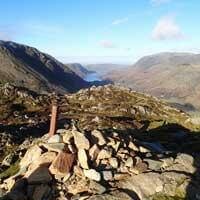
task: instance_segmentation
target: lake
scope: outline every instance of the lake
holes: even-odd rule
[[[101,79],[97,73],[91,73],[87,75],[84,79],[84,80],[89,82],[96,81],[101,81]]]

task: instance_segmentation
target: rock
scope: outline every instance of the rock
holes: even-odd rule
[[[26,195],[19,191],[14,191],[10,192],[7,196],[6,194],[7,198],[5,199],[14,200],[28,200]]]
[[[85,150],[84,149],[80,149],[78,152],[78,160],[80,164],[80,166],[84,169],[89,169],[88,162],[87,154]]]
[[[174,162],[182,165],[188,170],[185,170],[191,173],[194,173],[196,169],[194,167],[195,162],[194,158],[190,155],[182,153],[180,155],[179,153]]]
[[[20,162],[20,164],[21,168],[26,167],[30,164],[38,160],[41,155],[42,151],[39,147],[38,145],[34,145],[34,146],[28,149],[25,155]]]
[[[163,164],[163,162],[156,160],[148,159],[144,159],[143,161],[148,163],[148,167],[150,170],[154,170],[155,171],[160,170]]]
[[[136,161],[134,161],[132,157],[130,157],[126,160],[125,165],[127,167],[133,167],[134,165],[135,163],[136,165]]]
[[[91,162],[92,161],[96,160],[97,157],[100,151],[99,146],[98,148],[97,144],[94,144],[89,150],[89,154]]]
[[[56,134],[52,136],[48,139],[48,143],[62,143],[63,141],[62,142],[62,137],[60,135]]]
[[[85,170],[85,168],[83,171],[85,176],[90,179],[92,180],[99,181],[101,180],[101,176],[99,172],[98,172],[94,169]]]
[[[112,157],[112,150],[109,148],[105,148],[107,149],[102,149],[99,153],[98,157],[96,158],[99,160],[104,159],[108,159]]]
[[[131,200],[136,199],[138,198],[133,198],[126,193],[125,192],[114,190],[116,191],[112,191],[112,192],[99,195],[94,195],[86,199],[89,200]]]
[[[49,183],[52,179],[52,178],[47,167],[41,166],[35,169],[33,169],[29,171],[25,174],[25,178],[27,178],[29,184],[42,184]]]
[[[68,174],[71,170],[73,166],[75,159],[75,155],[70,153],[64,152],[60,152],[52,163],[50,167],[49,166],[49,171],[50,169],[51,174],[63,176],[63,177]]]
[[[80,193],[87,192],[88,192],[89,188],[89,184],[88,180],[84,179],[86,178],[80,178],[82,179],[78,179],[78,180],[73,182],[73,183],[68,185],[67,187],[68,193],[75,195]]]
[[[58,134],[62,134],[61,135],[66,133],[67,132],[69,131],[65,129],[59,129],[55,132]]]
[[[114,176],[114,180],[118,181],[127,179],[129,176],[128,174],[120,173],[115,173]]]
[[[92,136],[93,136],[98,139],[98,145],[102,146],[102,145],[106,144],[106,141],[103,136],[101,132],[97,130],[94,130],[91,132]]]
[[[65,147],[65,144],[63,143],[50,143],[48,144],[42,144],[42,146],[43,146],[49,151],[58,152],[58,153],[63,151]]]
[[[73,139],[73,135],[71,131],[65,130],[65,132],[63,136],[63,142],[67,144],[71,144],[71,140]]]
[[[36,187],[33,194],[32,199],[35,200],[43,200],[45,197],[46,196],[47,198],[50,192],[51,192],[51,188],[47,185],[40,185],[36,186]]]
[[[139,149],[134,143],[130,141],[128,147],[134,151],[138,152],[139,150]]]
[[[132,168],[130,168],[130,171],[136,174],[140,174],[146,171],[147,171],[148,167],[148,166],[145,162],[141,162],[137,164],[136,165],[136,166]]]
[[[119,182],[119,186],[118,187],[132,191],[133,191],[138,195],[139,199],[143,200],[144,199],[151,199],[149,198],[152,194],[153,195],[158,192],[162,192],[164,184],[162,180],[160,179],[160,175],[156,173],[143,173],[145,174],[140,174],[136,176],[132,176],[127,179],[122,180],[124,181]]]
[[[93,194],[103,194],[106,190],[106,188],[100,184],[94,181],[90,181],[89,188],[89,192]]]
[[[112,167],[116,169],[116,167],[117,169],[119,164],[117,158],[113,158],[113,157],[109,159],[109,162]]]
[[[38,167],[42,165],[42,166],[46,166],[49,167],[49,166],[53,161],[53,159],[54,161],[56,157],[56,153],[54,152],[47,152],[43,154],[34,162],[35,163],[30,164],[29,169],[30,170],[34,168]]]
[[[77,148],[80,149],[84,149],[88,150],[90,148],[90,144],[89,141],[83,133],[73,130],[72,133],[74,137],[74,141]]]
[[[109,138],[110,141],[105,145],[110,146],[117,152],[119,148],[121,143],[119,142],[121,141],[116,141],[115,139],[111,138]]]
[[[159,159],[162,161],[162,165],[161,168],[164,169],[165,169],[173,165],[174,163],[174,158],[171,157],[167,158]]]
[[[109,181],[113,180],[113,175],[111,171],[104,171],[102,172],[103,178],[105,181]]]
[[[151,152],[149,149],[142,146],[139,146],[139,151],[142,153],[146,153]]]

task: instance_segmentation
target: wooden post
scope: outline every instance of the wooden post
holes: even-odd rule
[[[53,103],[52,108],[51,120],[50,124],[49,137],[53,136],[56,132],[57,119],[58,111],[58,107],[55,103],[54,105]]]

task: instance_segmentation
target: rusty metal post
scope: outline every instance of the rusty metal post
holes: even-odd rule
[[[58,106],[55,104],[53,104],[52,107],[51,120],[50,124],[49,137],[53,136],[56,132],[57,119],[58,111]]]

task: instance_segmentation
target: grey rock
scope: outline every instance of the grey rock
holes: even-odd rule
[[[98,172],[94,169],[90,169],[88,170],[84,169],[83,171],[85,176],[90,179],[93,180],[100,182],[99,181],[101,180],[101,176],[99,172]]]
[[[109,181],[113,180],[113,173],[110,171],[102,171],[103,178],[105,181]]]
[[[163,162],[161,161],[149,159],[145,159],[142,161],[144,161],[148,163],[148,168],[152,170],[156,170],[154,171],[159,170],[162,168]]]
[[[48,139],[48,143],[59,143],[63,142],[62,139],[62,137],[60,135],[56,134],[52,136]]]

